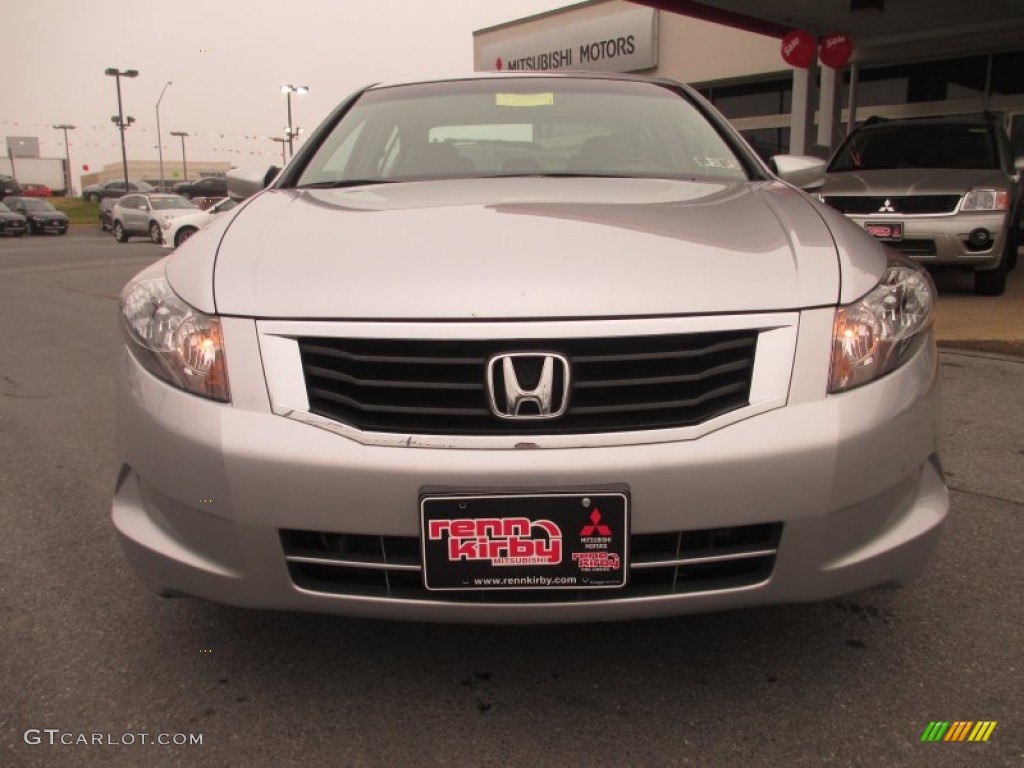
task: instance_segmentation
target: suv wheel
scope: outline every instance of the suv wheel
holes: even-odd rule
[[[1009,230],[1007,234],[1006,243],[1003,260],[1006,265],[1006,272],[1012,271],[1017,266],[1018,256],[1018,250],[1020,245],[1021,223],[1016,216],[1012,218]]]
[[[1007,262],[1004,256],[997,268],[991,270],[979,271],[975,271],[975,278],[974,289],[976,294],[986,296],[1000,296],[1005,292],[1007,272]]]
[[[150,223],[149,232],[151,242],[159,245],[162,241],[162,234],[160,224],[154,221]]]
[[[116,242],[121,243],[125,243],[128,239],[124,230],[123,226],[120,221],[114,222],[113,233]]]
[[[87,201],[94,203],[99,203],[100,197],[98,193],[94,192],[90,192],[87,196]]]

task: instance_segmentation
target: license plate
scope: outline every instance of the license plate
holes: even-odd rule
[[[425,496],[421,498],[421,534],[424,583],[428,590],[569,589],[621,588],[626,583],[628,568],[628,497],[625,493],[601,491],[589,494],[537,494]]]
[[[870,234],[879,239],[886,240],[901,240],[903,236],[903,226],[902,222],[896,222],[874,223],[869,222],[864,225],[865,230]]]

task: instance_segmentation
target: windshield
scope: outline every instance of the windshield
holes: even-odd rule
[[[160,196],[154,195],[149,197],[150,203],[154,210],[187,209],[195,209],[198,207],[190,201],[180,196],[174,195],[170,195]]]
[[[679,93],[655,84],[613,80],[562,78],[514,78],[457,81],[384,88],[364,93],[321,144],[300,175],[297,186],[321,186],[424,179],[536,175],[609,176],[731,180],[747,180],[744,163],[696,107]]]
[[[23,202],[25,209],[31,211],[55,211],[56,209],[48,202],[42,200],[31,198],[25,198]]]
[[[11,213],[11,211],[5,204],[1,203],[0,204],[0,213]]]
[[[907,168],[953,169],[998,169],[998,154],[990,132],[985,126],[974,124],[933,124],[911,124],[883,125],[856,132],[832,161],[828,171],[873,170]]]

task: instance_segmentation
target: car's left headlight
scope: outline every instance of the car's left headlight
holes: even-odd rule
[[[928,272],[914,262],[890,250],[890,261],[887,271],[877,286],[860,300],[837,309],[833,331],[833,346],[829,386],[829,393],[842,392],[870,382],[893,370],[912,356],[923,343],[932,343],[931,328],[936,291]]]
[[[193,394],[224,402],[231,401],[220,321],[217,317],[206,314],[190,306],[175,294],[164,278],[147,278],[131,281],[122,292],[121,305],[122,324],[128,347],[134,356],[150,373],[168,383]]]
[[[1009,203],[1009,193],[1007,189],[985,188],[973,188],[965,195],[960,211],[984,211],[1007,210]]]

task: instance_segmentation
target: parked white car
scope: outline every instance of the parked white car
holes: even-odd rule
[[[176,248],[199,230],[212,222],[216,214],[229,210],[237,205],[239,201],[229,198],[225,198],[209,208],[171,219],[164,224],[162,233],[163,247],[170,249]]]

